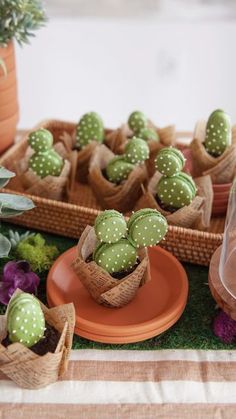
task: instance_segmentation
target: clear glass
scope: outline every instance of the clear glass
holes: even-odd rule
[[[231,295],[232,297],[236,299],[236,179],[235,179],[232,186],[230,191],[226,221],[223,240],[220,259],[219,270],[220,278],[223,285]]]

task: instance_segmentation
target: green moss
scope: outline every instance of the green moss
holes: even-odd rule
[[[189,280],[189,296],[186,308],[180,320],[171,328],[167,332],[146,341],[123,345],[110,345],[93,342],[78,336],[74,336],[73,345],[73,349],[84,349],[88,348],[105,349],[123,349],[146,350],[173,349],[203,349],[207,350],[216,349],[236,349],[236,344],[227,345],[221,342],[212,332],[212,322],[216,314],[216,304],[212,297],[207,283],[208,277],[208,268],[184,263],[183,265],[187,273]],[[78,242],[72,239],[43,233],[47,243],[56,246],[60,254]],[[47,271],[43,271],[40,276],[41,280],[38,290],[38,297],[46,304],[46,285]],[[24,233],[25,229],[18,227],[17,228],[7,223],[2,223],[1,228],[2,233],[7,234],[10,229],[16,229],[20,233]],[[3,267],[5,261],[0,260],[0,267]],[[4,312],[4,307],[0,305],[0,313]]]
[[[33,271],[41,272],[49,269],[55,259],[59,254],[57,247],[55,246],[46,245],[45,239],[38,233],[33,236],[29,237],[22,241],[17,245],[15,250],[15,254],[18,259],[22,259],[27,260],[30,264]]]

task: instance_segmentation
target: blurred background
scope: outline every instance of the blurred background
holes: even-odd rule
[[[236,38],[236,0],[46,0],[45,5],[49,18],[46,27],[37,32],[30,45],[23,48],[17,47],[17,58],[21,115],[19,127],[24,128],[31,127],[43,119],[56,118],[71,121],[77,121],[83,113],[92,110],[97,111],[102,117],[107,127],[115,127],[127,120],[128,115],[134,110],[140,110],[147,114],[159,127],[174,122],[179,130],[193,130],[196,119],[207,118],[213,109],[220,107],[230,114],[234,123],[236,122],[236,86],[235,82],[236,62],[234,43]]]

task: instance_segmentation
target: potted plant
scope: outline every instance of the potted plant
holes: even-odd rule
[[[42,5],[41,0],[2,0],[0,7],[0,154],[13,143],[16,130],[16,126],[18,121],[19,113],[17,97],[17,91],[16,68],[15,63],[14,38],[21,45],[29,42],[29,37],[33,35],[33,31],[41,27],[44,23],[46,19],[45,13]]]

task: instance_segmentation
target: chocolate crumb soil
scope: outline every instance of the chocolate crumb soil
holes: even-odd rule
[[[167,211],[173,213],[179,209],[180,208],[175,208],[171,206],[164,205],[156,193],[155,198],[159,206],[165,211]]]
[[[49,352],[54,353],[55,351],[60,338],[60,333],[52,326],[47,323],[46,324],[46,331],[45,329],[44,337],[36,344],[29,348],[31,350],[38,355],[42,356]],[[10,340],[8,334],[5,339],[0,343],[5,347],[6,347],[13,343]]]
[[[130,270],[122,271],[115,273],[111,274],[111,276],[115,279],[116,279],[120,280],[124,278],[128,275],[132,273],[137,267],[140,263],[140,262],[139,258],[136,263]],[[86,263],[92,262],[93,260],[92,254],[86,259]]]

